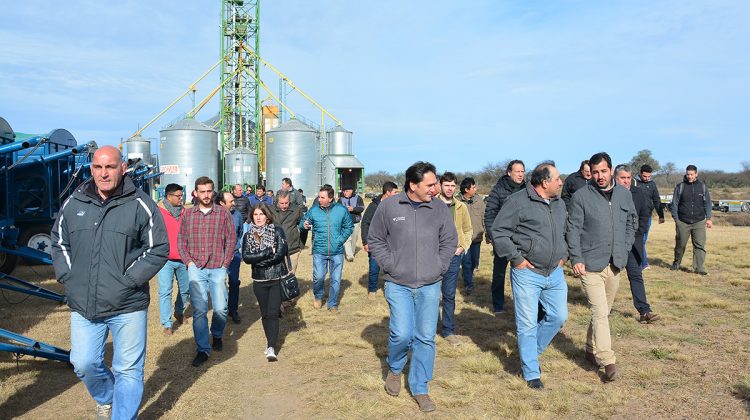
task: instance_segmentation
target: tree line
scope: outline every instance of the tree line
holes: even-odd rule
[[[649,164],[654,170],[654,179],[662,194],[670,194],[675,185],[682,180],[685,168],[678,168],[674,162],[667,162],[662,164],[654,158],[650,150],[644,149],[636,153],[628,163],[636,175],[642,165]],[[710,189],[723,188],[750,188],[750,161],[742,161],[742,171],[736,172],[727,172],[719,170],[703,170],[699,167],[699,177]],[[479,170],[463,172],[455,172],[459,182],[466,177],[474,178],[478,186],[478,193],[487,194],[501,176],[505,175],[505,170],[511,159],[507,159],[487,164]],[[369,191],[378,192],[385,181],[393,181],[400,186],[404,183],[404,172],[390,173],[382,170],[365,175],[365,185]]]

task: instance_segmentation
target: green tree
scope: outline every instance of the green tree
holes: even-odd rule
[[[658,172],[661,168],[659,163],[652,155],[652,151],[645,149],[640,151],[633,157],[629,163],[632,169],[635,173],[639,173],[642,165],[647,164],[653,168],[654,172]]]

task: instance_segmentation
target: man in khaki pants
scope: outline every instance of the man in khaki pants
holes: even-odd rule
[[[597,367],[603,366],[605,370],[603,380],[608,381],[614,380],[617,374],[615,355],[612,346],[608,317],[613,305],[619,282],[619,275],[622,268],[626,266],[630,249],[634,243],[637,224],[637,214],[629,191],[622,186],[614,184],[611,159],[607,153],[600,152],[594,155],[589,160],[593,182],[579,189],[571,198],[566,227],[566,238],[569,254],[574,274],[581,277],[582,285],[593,315],[588,328],[585,358]]]

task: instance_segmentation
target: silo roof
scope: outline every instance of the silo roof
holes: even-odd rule
[[[364,168],[364,166],[355,156],[351,155],[327,155],[326,158],[332,163],[334,167],[339,168]]]
[[[340,125],[338,125],[333,128],[327,131],[330,133],[333,132],[341,132],[352,133],[351,131],[347,130],[342,126]]]
[[[225,155],[234,154],[253,154],[257,155],[257,152],[253,151],[252,149],[239,147],[241,148],[236,148],[229,151],[225,153]]]
[[[290,119],[290,120],[282,124],[275,128],[268,130],[267,133],[275,132],[292,131],[302,131],[317,132],[318,130],[296,119]]]
[[[217,130],[207,126],[194,119],[190,118],[186,118],[181,120],[173,125],[165,128],[160,131],[181,130],[191,130],[212,131],[217,132]]]

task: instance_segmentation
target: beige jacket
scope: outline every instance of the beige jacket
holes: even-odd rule
[[[465,203],[454,196],[451,204],[448,204],[449,207],[454,206],[455,208],[454,221],[458,237],[458,245],[464,249],[464,253],[471,246],[473,234],[472,223],[468,207]],[[442,195],[438,194],[436,198],[441,200],[444,203]]]

